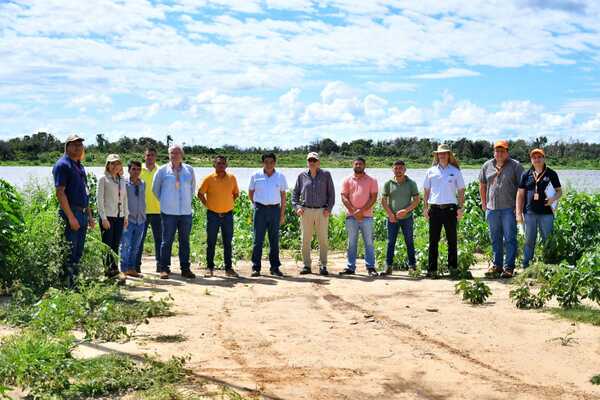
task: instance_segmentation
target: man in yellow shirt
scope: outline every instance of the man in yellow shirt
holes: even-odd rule
[[[148,147],[145,151],[144,158],[145,162],[142,166],[142,171],[140,177],[145,184],[146,217],[145,228],[143,232],[142,241],[138,254],[136,268],[137,272],[141,272],[141,259],[146,236],[149,224],[151,227],[154,240],[156,267],[156,272],[160,274],[161,270],[159,261],[160,259],[160,252],[162,237],[162,233],[160,209],[160,203],[152,189],[154,176],[160,167],[156,163],[156,158],[157,154],[156,149]]]
[[[232,262],[233,216],[233,211],[235,199],[239,196],[239,190],[235,176],[226,172],[227,164],[227,160],[225,156],[217,155],[213,161],[215,172],[205,177],[202,181],[198,191],[198,197],[207,209],[207,271],[205,276],[209,277],[213,277],[215,250],[219,228],[221,229],[224,252],[225,271],[227,276],[234,277],[240,277],[233,269]]]

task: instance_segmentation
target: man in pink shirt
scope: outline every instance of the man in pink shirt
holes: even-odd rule
[[[346,227],[348,233],[347,268],[339,274],[342,275],[354,275],[356,267],[357,248],[359,231],[362,235],[365,246],[365,258],[366,266],[369,276],[376,276],[378,275],[375,269],[375,258],[373,238],[373,206],[377,200],[378,184],[376,180],[365,173],[366,161],[361,157],[354,159],[353,166],[354,174],[346,178],[343,182],[341,195],[343,203],[347,210]]]

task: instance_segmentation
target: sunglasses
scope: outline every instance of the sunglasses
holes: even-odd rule
[[[314,163],[318,161],[319,160],[312,158],[311,158],[307,160],[309,161],[307,162]]]

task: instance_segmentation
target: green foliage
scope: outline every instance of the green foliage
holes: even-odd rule
[[[554,307],[547,310],[550,313],[561,318],[576,322],[581,322],[586,323],[597,326],[600,326],[600,309],[591,307],[586,305],[580,305],[569,308],[564,308]]]
[[[600,374],[598,374],[591,378],[591,383],[596,385],[600,385]]]
[[[472,304],[476,305],[483,304],[491,294],[490,288],[484,282],[479,279],[475,279],[474,281],[470,281],[463,279],[455,285],[455,293],[459,295],[462,291],[462,297],[464,301],[468,301]]]
[[[23,228],[23,213],[22,209],[23,205],[23,201],[20,195],[12,185],[5,181],[0,179],[0,295],[3,287],[11,286],[12,280],[9,274],[9,270],[8,266],[12,257],[17,253],[13,250],[17,249],[18,237]]]
[[[516,289],[514,289],[509,292],[509,296],[515,304],[517,308],[524,309],[535,309],[543,307],[546,301],[546,297],[543,292],[541,293],[535,294],[531,292],[529,285],[525,283],[520,286]]]

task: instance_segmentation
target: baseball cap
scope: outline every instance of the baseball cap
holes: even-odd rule
[[[503,148],[507,150],[509,149],[509,144],[507,140],[497,140],[494,145],[494,149],[497,148]]]
[[[319,159],[319,154],[316,152],[309,152],[307,156],[307,160],[312,159],[320,160]]]
[[[84,141],[85,139],[81,137],[76,134],[73,134],[68,136],[65,142],[65,144],[76,141]]]
[[[545,157],[545,153],[542,149],[538,148],[536,148],[532,150],[531,149],[530,156],[531,157],[535,154],[539,154],[543,157]]]

